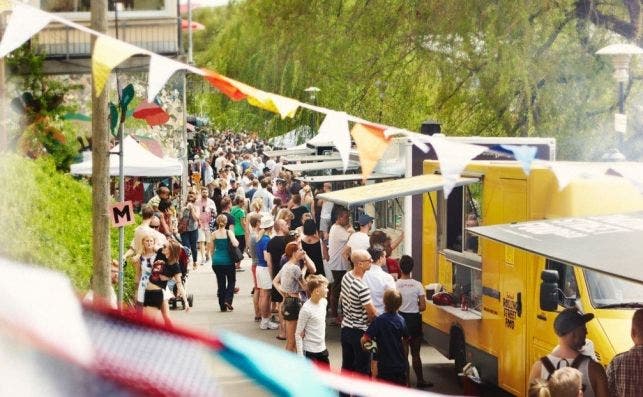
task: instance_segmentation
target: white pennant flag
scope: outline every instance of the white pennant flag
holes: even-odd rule
[[[345,172],[348,166],[351,144],[347,115],[345,112],[329,111],[326,116],[320,127],[318,136],[320,136],[333,142],[338,151],[343,162],[344,172]]]
[[[440,166],[440,170],[445,180],[444,191],[445,197],[448,197],[465,167],[471,160],[486,150],[486,148],[481,146],[460,143],[449,141],[442,136],[430,136],[428,139],[436,153]]]
[[[147,98],[149,102],[153,102],[154,99],[172,75],[177,71],[186,67],[187,65],[162,56],[152,55],[150,59],[148,81]]]
[[[53,19],[49,14],[33,7],[18,3],[14,7],[0,44],[0,57],[4,57],[24,43],[50,23]]]
[[[590,179],[599,177],[605,174],[609,166],[601,163],[587,164],[589,163],[558,162],[551,162],[550,164],[552,172],[554,173],[558,183],[558,190],[561,191],[574,179],[580,178],[585,179]]]

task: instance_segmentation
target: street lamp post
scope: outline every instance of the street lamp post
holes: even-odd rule
[[[615,116],[615,121],[614,125],[615,131],[618,135],[618,148],[612,149],[603,157],[609,160],[624,160],[625,158],[620,151],[623,149],[624,138],[626,131],[627,119],[626,119],[624,103],[624,90],[625,84],[629,79],[629,65],[632,55],[642,54],[643,50],[637,46],[629,44],[613,44],[600,49],[595,53],[599,55],[610,55],[614,66],[614,77],[618,85],[618,112]]]
[[[322,90],[317,87],[313,86],[311,86],[303,90],[308,93],[309,93],[310,100],[312,104],[316,106],[317,104],[317,93],[321,91]],[[312,111],[314,112],[311,112],[310,125],[310,133],[314,135],[315,128],[317,124],[317,120],[316,118],[317,112]]]

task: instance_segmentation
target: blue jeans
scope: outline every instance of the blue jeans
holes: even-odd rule
[[[342,370],[349,370],[355,372],[361,373],[366,375],[370,375],[370,353],[363,350],[359,339],[364,335],[364,331],[360,329],[344,327],[341,330],[342,363]]]
[[[217,291],[218,303],[222,311],[225,307],[225,303],[232,305],[234,294],[234,290],[236,282],[236,272],[234,264],[229,265],[212,265],[212,268],[216,276],[218,289]]]
[[[191,249],[192,258],[194,263],[198,262],[197,261],[197,257],[198,253],[197,249],[198,237],[198,229],[192,231],[187,231],[180,234],[181,240],[182,245]]]

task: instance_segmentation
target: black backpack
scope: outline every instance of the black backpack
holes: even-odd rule
[[[561,359],[556,367],[547,356],[542,356],[540,360],[542,364],[547,370],[549,372],[548,381],[556,370],[561,368],[560,363],[564,360],[568,363],[567,359]],[[583,362],[587,359],[591,359],[588,355],[579,354],[573,361],[571,364],[572,368],[578,369]]]

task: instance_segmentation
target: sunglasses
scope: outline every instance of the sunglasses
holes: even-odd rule
[[[149,227],[153,229],[157,229],[161,226],[159,225],[150,225]]]

